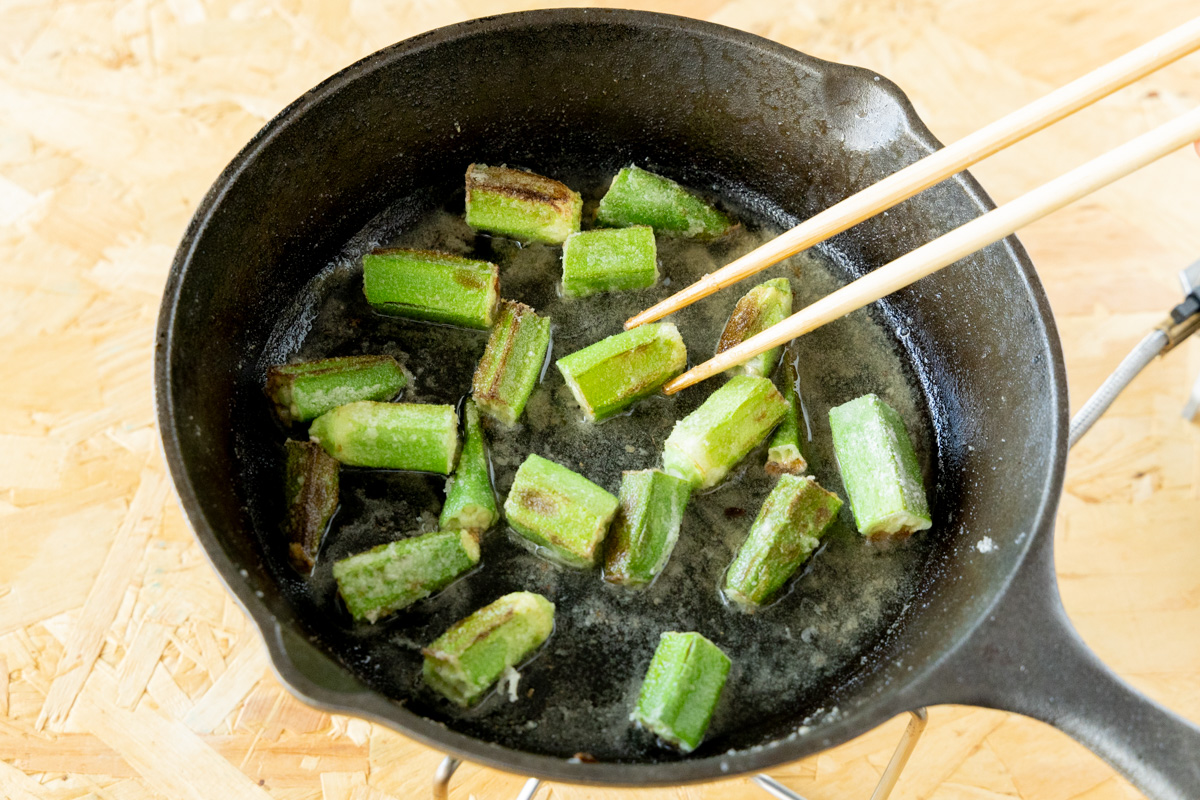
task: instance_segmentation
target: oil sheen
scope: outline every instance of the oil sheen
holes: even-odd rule
[[[706,741],[692,759],[762,743],[765,719],[799,720],[829,706],[830,691],[867,667],[865,657],[904,611],[935,528],[898,547],[876,548],[856,533],[848,502],[817,553],[771,604],[751,615],[726,605],[717,588],[773,482],[764,472],[765,444],[750,454],[722,485],[692,498],[670,564],[651,586],[636,590],[607,584],[598,570],[578,571],[551,564],[516,544],[502,522],[483,537],[481,564],[441,593],[373,625],[355,624],[337,600],[331,562],[383,542],[434,529],[444,495],[444,478],[403,472],[342,468],[341,502],[311,578],[287,582],[297,607],[325,618],[319,643],[365,682],[413,711],[466,734],[523,750],[570,758],[582,752],[601,760],[654,761],[680,757],[628,722],[642,677],[663,631],[698,631],[714,641],[734,663]],[[360,253],[379,245],[432,249],[490,260],[499,265],[502,296],[528,304],[552,320],[552,353],[522,419],[514,428],[486,422],[497,499],[502,503],[520,463],[532,452],[570,467],[616,495],[623,471],[660,466],[662,446],[676,421],[698,406],[725,378],[710,379],[673,397],[655,396],[603,424],[587,424],[552,361],[622,330],[622,321],[773,236],[777,231],[742,212],[739,231],[714,244],[658,236],[661,279],[653,288],[574,299],[560,296],[560,249],[474,234],[461,219],[461,195],[419,218],[401,208],[382,215],[347,248],[346,255],[315,279],[302,299],[302,331],[281,338],[288,358],[303,359],[360,353],[388,353],[400,358],[415,377],[401,398],[409,402],[458,403],[465,397],[488,334],[376,315],[362,299]],[[827,410],[869,391],[878,394],[902,414],[932,487],[933,431],[919,383],[881,315],[864,309],[801,338],[793,344],[811,438],[801,443],[811,472],[824,487],[845,497],[832,455]],[[472,710],[460,711],[421,685],[421,649],[455,621],[505,593],[519,590],[540,592],[556,605],[555,630],[546,645],[520,669],[515,687],[502,683]],[[832,257],[810,250],[671,316],[687,344],[690,367],[710,357],[736,298],[761,280],[788,277],[799,309],[845,283],[849,276]],[[594,213],[596,189],[584,211]]]

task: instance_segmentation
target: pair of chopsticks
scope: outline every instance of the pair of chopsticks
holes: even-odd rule
[[[859,223],[1200,48],[1200,16],[895,173],[827,209],[625,322],[626,329],[660,319]],[[682,374],[662,387],[666,395],[675,393],[860,308],[937,271],[1032,222],[1095,191],[1200,138],[1200,111],[1199,107],[878,268],[749,339]]]

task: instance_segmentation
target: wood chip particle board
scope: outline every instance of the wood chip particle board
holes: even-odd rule
[[[12,0],[4,5],[0,54],[0,375],[11,376],[0,393],[0,586],[0,798],[212,798],[380,800],[421,796],[440,755],[378,725],[309,709],[285,693],[269,673],[257,633],[213,576],[170,493],[153,427],[152,356],[158,297],[178,238],[212,179],[265,121],[320,80],[380,47],[440,25],[529,6],[518,2],[240,0],[236,2]],[[1200,547],[1193,520],[1200,493],[1200,430],[1177,417],[1200,362],[1199,340],[1154,363],[1071,456],[1055,545],[1065,603],[1089,643],[1128,679],[1192,719],[1200,719],[1200,649],[1186,633],[1200,629]],[[980,0],[923,0],[915,3],[666,1],[623,3],[742,27],[816,56],[867,66],[898,82],[943,141],[956,138],[1196,13],[1191,4],[1059,0],[1050,14],[1032,0],[1013,6]],[[1175,298],[1174,274],[1200,249],[1200,159],[1189,150],[1021,232],[1055,309],[1076,408]],[[993,711],[938,707],[896,797],[1125,798],[1138,795],[1098,759],[1046,725]],[[971,170],[1000,201],[1013,196],[1195,104],[1200,62],[1188,59]],[[842,747],[772,772],[812,799],[868,797],[905,721],[896,720]],[[456,797],[512,798],[521,778],[469,765],[455,776]],[[729,800],[760,796],[745,779],[635,794],[643,800]],[[626,792],[554,786],[555,800],[628,797]],[[1129,530],[1153,530],[1152,549]],[[1061,42],[1085,39],[1096,47],[1063,47]]]

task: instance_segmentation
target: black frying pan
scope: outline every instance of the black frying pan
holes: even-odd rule
[[[922,389],[933,429],[935,527],[921,550],[911,591],[887,628],[861,645],[861,657],[811,696],[719,737],[685,760],[650,749],[617,762],[586,763],[471,736],[469,726],[444,725],[383,694],[336,614],[316,614],[295,591],[281,549],[271,547],[278,510],[277,431],[266,425],[260,388],[264,352],[289,350],[278,331],[305,331],[307,318],[279,327],[313,280],[372,219],[405,198],[417,213],[461,179],[463,165],[473,160],[516,163],[557,175],[583,163],[606,169],[632,162],[649,164],[689,185],[709,188],[782,223],[803,219],[938,147],[898,87],[867,71],[817,60],[748,34],[687,19],[630,11],[570,10],[523,13],[469,22],[409,39],[349,67],[291,104],[238,155],[206,196],[180,245],[165,293],[159,325],[156,373],[159,417],[166,453],[185,511],[218,572],[261,629],[281,679],[313,704],[378,720],[445,752],[507,770],[561,781],[649,786],[697,781],[762,770],[839,744],[906,710],[938,703],[968,703],[1020,712],[1053,724],[1094,750],[1153,798],[1200,798],[1200,730],[1130,689],[1088,651],[1067,622],[1054,585],[1052,527],[1066,456],[1067,401],[1060,347],[1045,296],[1024,250],[1012,238],[890,297],[876,312],[890,327]],[[965,173],[830,241],[829,251],[853,278],[981,214],[991,202]],[[975,547],[984,534],[999,546],[987,554]]]

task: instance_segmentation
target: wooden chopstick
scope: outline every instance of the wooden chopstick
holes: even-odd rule
[[[914,163],[821,212],[788,231],[626,321],[626,330],[661,318],[845,230],[893,206],[956,173],[1200,48],[1200,17],[1197,17],[1058,89]]]
[[[662,389],[670,395],[858,309],[943,268],[1034,221],[1200,138],[1200,106],[1189,112],[1098,157],[965,224],[879,268],[797,312],[781,322],[670,381]]]

